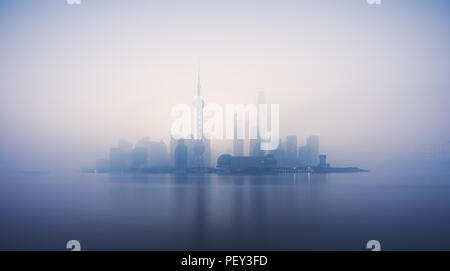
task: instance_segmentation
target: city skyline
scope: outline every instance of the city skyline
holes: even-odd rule
[[[0,147],[4,150],[0,156],[1,169],[18,169],[87,168],[121,137],[134,142],[145,136],[170,144],[169,130],[173,119],[170,114],[171,107],[178,103],[190,104],[196,84],[199,58],[202,68],[202,93],[210,104],[255,104],[258,91],[264,91],[266,102],[280,105],[280,138],[296,134],[300,145],[305,145],[308,135],[319,135],[330,157],[338,157],[338,164],[372,168],[400,162],[420,163],[417,152],[424,149],[445,149],[448,141],[450,114],[448,107],[450,81],[446,73],[449,68],[449,18],[444,14],[449,8],[449,1],[411,1],[407,4],[396,1],[386,1],[381,5],[368,5],[366,1],[287,1],[274,6],[264,0],[256,7],[248,2],[229,1],[215,4],[196,1],[174,5],[164,2],[136,1],[131,4],[124,1],[85,1],[79,5],[68,5],[63,1],[7,1],[0,2],[0,33],[4,42],[0,45],[2,87],[0,113]],[[222,151],[233,152],[232,144],[223,144]]]
[[[152,255],[167,268],[271,269],[290,262],[301,268],[303,251],[333,251],[450,250],[450,69],[450,0],[218,0],[0,0],[0,9],[0,250],[23,251],[141,251],[139,255]],[[33,260],[43,257],[53,261],[53,253],[38,254]],[[150,268],[156,262],[149,257]]]

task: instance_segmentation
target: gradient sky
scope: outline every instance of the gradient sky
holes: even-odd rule
[[[65,0],[1,0],[0,6],[0,168],[38,169],[94,167],[95,158],[106,158],[110,147],[123,138],[133,142],[145,136],[168,143],[171,123],[175,119],[170,116],[171,107],[178,103],[190,103],[195,93],[197,65],[200,59],[203,94],[207,103],[256,103],[257,91],[264,91],[267,103],[280,103],[280,131],[282,137],[293,134],[298,135],[300,144],[311,134],[319,134],[321,152],[327,153],[331,164],[352,165],[370,168],[374,165],[411,155],[420,144],[450,141],[449,77],[450,49],[450,1],[441,0],[382,0],[382,5],[368,5],[365,0],[243,1],[194,1],[82,0],[81,5],[68,5]]]

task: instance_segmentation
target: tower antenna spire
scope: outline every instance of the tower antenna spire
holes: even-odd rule
[[[200,63],[199,61],[198,68],[198,77],[197,92],[197,96],[200,96],[201,91],[200,76]]]

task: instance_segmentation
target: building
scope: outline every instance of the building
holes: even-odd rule
[[[212,157],[211,148],[211,140],[209,139],[204,138],[202,141],[202,145],[203,143],[205,150],[204,148],[203,159],[203,166],[206,167],[211,167],[211,161]]]
[[[111,172],[121,172],[125,170],[129,169],[128,157],[128,153],[123,150],[124,149],[118,148],[111,148],[109,154],[109,167]]]
[[[187,149],[188,158],[187,163],[187,167],[190,168],[208,167],[211,166],[211,141],[205,138],[203,140],[187,139],[183,139],[185,145]],[[170,147],[170,155],[171,165],[175,168],[176,158],[176,154],[175,152],[178,145],[178,141],[171,136]]]
[[[319,167],[322,168],[327,168],[326,155],[322,154],[320,155],[319,156]]]
[[[257,124],[256,122],[257,138],[255,139],[250,139],[249,142],[249,152],[250,156],[255,156],[262,157],[265,155],[265,151],[261,150],[261,139],[259,133],[260,128],[259,125],[260,120],[259,117],[260,117],[259,106],[261,104],[265,104],[265,96],[263,91],[259,91],[257,97]],[[251,126],[250,129],[254,129],[255,128],[254,124],[250,123],[249,125]]]
[[[141,148],[146,150],[147,154],[147,167],[152,168],[165,168],[170,166],[170,159],[166,144],[162,140],[158,142],[149,140],[149,137],[144,137],[135,144],[135,148]],[[140,154],[143,155],[143,153]]]
[[[160,168],[169,167],[170,164],[170,160],[169,155],[167,151],[167,146],[162,140],[158,142],[154,141],[150,141],[148,152],[148,159],[149,167],[154,168]]]
[[[131,153],[132,149],[133,149],[133,145],[132,143],[127,141],[123,139],[120,139],[119,142],[119,148],[123,150],[124,152]]]
[[[123,139],[122,138],[119,142],[118,147],[114,148],[111,148],[109,154],[109,170],[113,172],[119,172],[123,171],[128,170],[131,168],[132,162],[132,153],[133,147],[132,143],[129,142]]]
[[[205,103],[201,95],[200,72],[198,70],[197,94],[198,95],[194,96],[193,105],[195,109],[195,125],[194,138],[192,143],[193,144],[188,144],[188,163],[188,167],[197,168],[201,168],[205,167],[208,163],[205,158],[205,154],[207,150],[207,145],[211,143],[207,142],[204,136],[203,125],[203,111]],[[189,145],[193,146],[189,148]],[[209,151],[209,157],[210,155],[210,149]]]
[[[175,167],[175,152],[176,148],[178,145],[178,140],[171,136],[170,139],[170,158],[171,166],[174,167]]]
[[[279,143],[277,149],[273,150],[272,149],[269,153],[273,155],[276,160],[279,166],[284,165],[285,157],[285,146],[284,148],[285,143],[280,139],[279,138]]]
[[[251,140],[251,143],[254,143],[249,147],[253,148],[250,150],[250,156],[259,157],[264,157],[265,153],[265,151],[261,150],[261,140],[259,139],[256,140],[252,142]]]
[[[267,170],[276,166],[277,162],[273,155],[269,155],[261,157],[262,156],[233,156],[229,154],[224,154],[218,157],[217,164],[217,168],[230,172],[258,172],[263,170]]]
[[[134,169],[143,169],[148,167],[148,152],[146,148],[141,147],[137,147],[133,149],[131,157],[131,168]]]
[[[311,166],[312,163],[311,162],[312,158],[310,150],[308,146],[302,146],[298,148],[298,166],[303,167]]]
[[[286,136],[286,141],[284,145],[285,149],[285,159],[284,164],[287,166],[296,166],[298,165],[297,144],[297,136]]]
[[[252,156],[263,156],[264,154],[264,153],[260,148],[260,141],[257,137],[257,139],[249,139],[249,145],[248,143],[249,151],[249,155]],[[251,129],[253,129],[252,127]]]
[[[183,139],[179,139],[181,140],[178,140],[178,144],[176,148],[175,149],[175,168],[178,170],[186,170],[188,165],[188,150],[185,144]]]
[[[319,137],[317,136],[310,136],[307,140],[307,144],[306,144],[309,149],[310,153],[310,166],[317,166],[319,163]]]
[[[241,131],[243,129],[241,121],[238,118],[237,114],[235,112],[234,119],[234,129],[233,148],[233,152],[234,156],[243,156],[244,154],[244,142],[243,138],[238,138],[238,130]]]

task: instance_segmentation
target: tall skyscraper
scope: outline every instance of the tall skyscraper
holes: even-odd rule
[[[322,154],[320,155],[319,156],[319,167],[323,168],[327,168],[326,155]]]
[[[137,141],[135,145],[135,149],[142,148],[146,150],[147,154],[147,166],[151,168],[155,168],[166,167],[170,166],[170,159],[169,154],[167,151],[167,146],[162,140],[158,142],[152,141],[147,137],[145,137]],[[172,141],[171,143],[171,153],[172,151]]]
[[[233,148],[233,152],[234,156],[243,156],[244,154],[244,140],[238,138],[238,129],[241,130],[243,129],[242,124],[240,120],[239,121],[238,116],[235,112],[234,119],[234,131]]]
[[[178,144],[178,140],[171,136],[170,139],[170,162],[172,167],[175,167],[175,151]]]
[[[147,168],[148,166],[148,151],[146,148],[140,147],[136,147],[132,150],[131,161],[131,168],[134,169],[140,169]]]
[[[111,172],[121,172],[128,169],[127,166],[127,160],[126,153],[120,148],[111,148],[109,154],[109,160],[110,164],[109,167]]]
[[[167,151],[167,146],[162,140],[158,142],[154,141],[150,141],[150,145],[148,151],[148,155],[149,167],[156,167],[154,168],[163,167],[167,167],[170,165],[170,161],[169,154]]]
[[[285,142],[284,142],[280,139],[279,138],[279,143],[277,149],[269,151],[269,153],[273,155],[273,156],[277,162],[277,164],[281,166],[285,166]]]
[[[204,103],[203,98],[201,95],[200,71],[198,71],[197,93],[193,100],[193,105],[195,109],[195,114],[194,125],[195,127],[194,136],[183,140],[183,148],[186,148],[187,156],[187,162],[186,164],[187,168],[202,168],[210,166],[211,162],[211,141],[205,138],[203,130],[203,115]],[[170,152],[171,162],[174,167],[177,167],[177,156],[176,151],[180,142],[172,137],[171,136],[170,147]]]
[[[285,148],[285,161],[286,165],[291,166],[295,166],[298,164],[297,153],[297,136],[288,136],[286,137]]]
[[[211,149],[211,140],[204,138],[202,142],[204,147],[203,162],[203,166],[206,167],[210,167],[211,165],[211,156],[212,158]]]
[[[204,102],[201,96],[200,72],[200,71],[199,69],[198,73],[197,94],[194,98],[193,104],[195,108],[196,115],[195,122],[195,143],[192,149],[192,167],[201,168],[205,166],[204,160],[204,156],[205,150],[203,134],[203,114]]]
[[[133,145],[129,142],[123,139],[122,138],[119,142],[119,146],[116,148],[111,148],[110,151],[109,156],[110,170],[114,172],[119,172],[123,171],[128,170],[131,168],[131,164],[132,160],[131,160]]]
[[[200,72],[201,71],[198,71],[197,94],[198,95],[194,96],[193,104],[195,108],[195,117],[196,115],[195,122],[195,135],[194,139],[198,140],[202,140],[203,138],[203,113],[204,103],[203,99],[201,95]]]
[[[257,118],[257,122],[256,126],[257,132],[257,139],[250,139],[249,146],[249,150],[250,156],[264,156],[265,152],[261,149],[261,139],[259,135],[259,131],[260,129],[259,124],[260,118],[259,105],[261,104],[265,104],[265,98],[263,90],[258,92],[257,103],[257,113],[258,111]]]
[[[298,148],[298,165],[302,167],[311,166],[311,154],[308,146],[302,146]]]
[[[175,168],[179,170],[183,170],[187,169],[188,157],[188,151],[183,139],[179,139],[181,140],[178,140],[178,144],[175,149]]]
[[[258,156],[259,151],[259,146],[258,141],[259,141],[258,137],[255,139],[249,139],[249,146],[248,144],[249,150],[249,155],[252,156]],[[257,124],[255,128],[255,126],[250,127],[250,129],[258,129],[258,128]]]
[[[319,163],[319,137],[317,136],[310,136],[307,140],[307,146],[309,149],[311,156],[311,161],[310,161],[312,166],[317,166]]]

